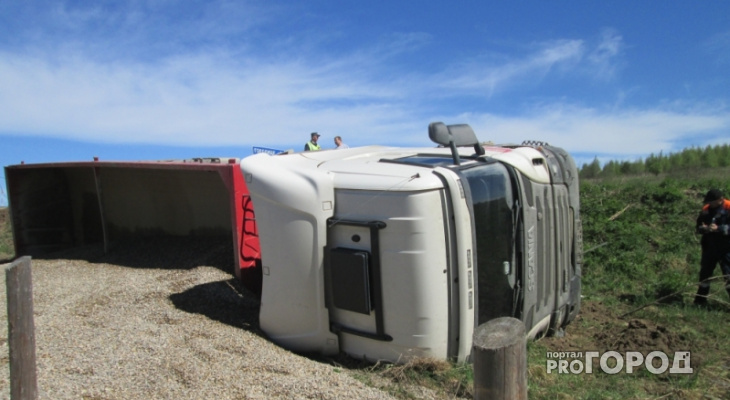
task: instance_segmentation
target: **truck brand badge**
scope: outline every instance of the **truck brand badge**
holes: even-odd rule
[[[534,290],[535,261],[535,228],[534,226],[529,229],[527,233],[528,259],[528,266],[527,287],[528,291]]]

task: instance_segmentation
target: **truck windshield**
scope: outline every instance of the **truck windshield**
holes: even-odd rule
[[[512,184],[506,167],[499,162],[462,169],[460,172],[465,178],[471,193],[476,237],[477,270],[476,275],[478,300],[477,305],[478,309],[477,322],[481,324],[497,317],[512,316],[514,298],[513,289],[510,283],[510,275],[514,276],[513,253],[514,246],[513,195]]]

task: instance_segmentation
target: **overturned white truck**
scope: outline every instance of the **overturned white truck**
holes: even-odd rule
[[[461,361],[469,360],[474,328],[491,319],[504,316],[520,318],[532,337],[559,330],[575,318],[580,306],[582,247],[577,169],[573,160],[563,149],[540,143],[497,146],[482,146],[469,126],[431,123],[428,135],[440,148],[396,148],[376,146],[272,156],[261,154],[241,160],[241,167],[254,204],[260,236],[263,276],[259,326],[277,343],[292,350],[333,354],[341,351],[358,358],[403,362],[413,357],[431,357]]]

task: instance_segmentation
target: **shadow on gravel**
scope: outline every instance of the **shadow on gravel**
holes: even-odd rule
[[[258,317],[260,302],[255,295],[243,287],[237,279],[233,278],[225,281],[211,282],[199,285],[179,293],[168,296],[177,309],[190,313],[201,314],[213,320],[238,328],[244,329],[260,336],[265,337],[264,333],[260,330]]]
[[[198,285],[182,292],[171,295],[168,297],[177,309],[190,313],[200,314],[221,323],[246,330],[265,339],[270,340],[260,328],[259,323],[259,314],[260,302],[257,296],[243,286],[236,278],[227,280],[207,283]],[[375,363],[368,361],[355,359],[343,353],[332,356],[325,356],[315,353],[293,352],[316,362],[353,370],[372,371]]]
[[[56,259],[81,260],[97,264],[107,264],[138,269],[189,270],[204,266],[216,268],[230,275],[234,275],[234,254],[230,236],[188,236],[184,237],[172,236],[149,236],[128,239],[111,244],[105,254],[102,244],[87,245],[34,257],[38,259]],[[202,284],[179,293],[172,294],[168,297],[178,309],[190,313],[202,314],[213,320],[264,336],[259,327],[258,314],[260,303],[258,296],[244,287],[238,279],[234,277],[227,280]]]

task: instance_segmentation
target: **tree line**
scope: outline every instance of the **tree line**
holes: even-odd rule
[[[599,178],[605,178],[645,174],[651,174],[658,175],[662,173],[667,173],[693,169],[726,167],[730,166],[730,144],[708,146],[704,148],[694,147],[688,148],[676,153],[664,154],[660,151],[657,156],[653,153],[645,159],[640,159],[636,161],[609,161],[602,166],[596,157],[591,163],[583,164],[580,170],[580,178],[584,179]]]

